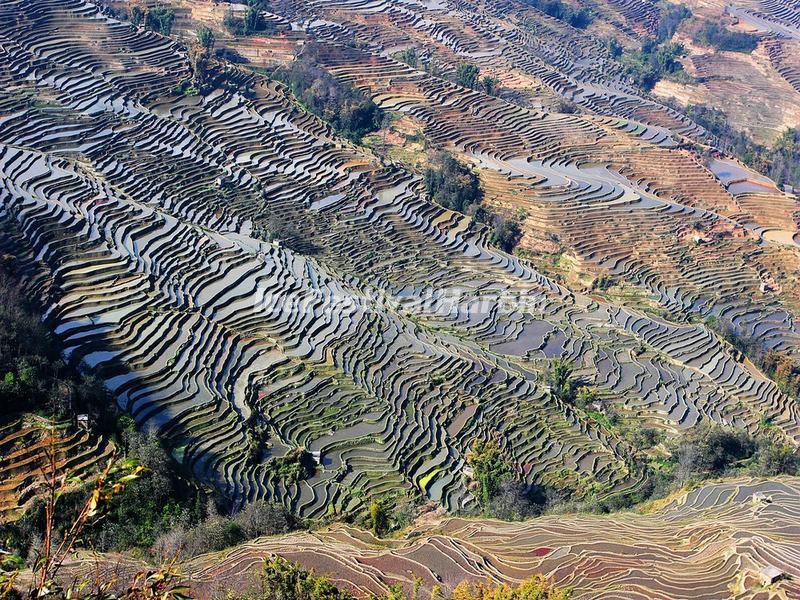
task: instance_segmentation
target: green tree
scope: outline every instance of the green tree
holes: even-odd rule
[[[130,17],[130,22],[135,26],[140,26],[144,20],[144,13],[139,6],[134,5],[130,8],[129,13]]]
[[[481,86],[484,92],[489,95],[493,96],[497,94],[498,90],[498,81],[496,78],[487,75],[480,79]]]
[[[208,52],[212,50],[215,44],[215,37],[213,31],[209,27],[205,26],[201,26],[197,32],[197,38],[200,45]]]
[[[261,594],[248,597],[254,600],[355,600],[354,596],[335,587],[327,577],[317,575],[312,571],[303,570],[298,565],[276,555],[265,562],[261,577]]]
[[[246,11],[244,19],[244,35],[251,35],[263,29],[263,19],[260,10],[254,6],[249,6]]]
[[[512,477],[513,473],[511,466],[505,458],[499,445],[494,440],[486,441],[476,440],[467,456],[467,460],[474,472],[474,478],[478,485],[478,498],[481,505],[486,507],[497,494],[502,483]]]
[[[167,7],[155,7],[147,11],[145,19],[146,26],[150,29],[158,32],[166,36],[170,34],[174,23],[175,15],[174,9]]]
[[[432,157],[424,174],[424,183],[432,199],[443,207],[460,212],[466,212],[471,206],[479,204],[483,196],[480,180],[476,173],[471,169],[457,160],[449,153],[443,151],[437,153]]]
[[[572,377],[573,373],[573,366],[571,362],[567,360],[558,358],[552,361],[547,373],[547,382],[551,389],[551,393],[563,402],[572,403],[575,398],[575,382]]]
[[[478,82],[479,71],[478,67],[469,63],[459,63],[456,68],[456,81],[461,85],[470,88],[474,88]]]
[[[389,513],[390,507],[388,502],[384,499],[373,499],[369,506],[369,513],[370,527],[376,536],[382,536],[389,530]]]
[[[412,48],[407,48],[401,51],[396,55],[397,59],[405,63],[413,68],[417,68],[419,63],[418,54],[416,48],[410,47]]]

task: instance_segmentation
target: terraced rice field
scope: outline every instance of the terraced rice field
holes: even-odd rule
[[[733,599],[786,600],[800,596],[797,579],[800,575],[800,483],[796,478],[768,482],[738,481],[708,485],[676,497],[649,514],[626,513],[611,516],[571,515],[541,518],[524,523],[455,519],[433,520],[413,531],[405,540],[376,540],[368,532],[341,525],[325,531],[259,539],[227,551],[201,556],[179,565],[187,581],[201,599],[230,588],[242,590],[253,584],[263,559],[276,553],[329,576],[337,585],[363,596],[384,591],[389,585],[399,583],[409,592],[414,576],[423,579],[422,598],[437,584],[446,592],[459,581],[489,579],[513,583],[537,573],[545,573],[560,585],[574,588],[574,598],[612,600]],[[70,573],[99,568],[103,572],[128,573],[142,567],[134,561],[85,554],[68,566]],[[784,571],[791,578],[766,586],[762,584],[759,573],[768,564]]]
[[[642,484],[625,440],[547,392],[541,371],[555,357],[574,360],[579,374],[630,416],[676,432],[709,420],[754,431],[769,421],[795,442],[800,438],[798,403],[736,357],[713,332],[688,318],[724,314],[746,335],[769,347],[796,354],[798,338],[790,285],[778,293],[760,291],[762,281],[797,271],[795,201],[768,184],[757,198],[724,182],[679,144],[707,135],[680,115],[617,84],[589,83],[605,69],[587,45],[552,53],[516,26],[500,27],[487,9],[461,2],[452,11],[402,2],[313,2],[284,15],[321,40],[323,65],[339,78],[366,89],[383,107],[418,118],[428,138],[472,160],[488,175],[524,186],[518,202],[531,214],[530,226],[554,231],[589,271],[612,273],[638,287],[663,308],[663,317],[564,286],[526,261],[488,246],[486,230],[426,199],[421,177],[345,141],[295,103],[283,85],[240,70],[231,75],[244,91],[222,90],[192,97],[174,91],[191,73],[185,49],[175,41],[115,20],[85,0],[9,0],[0,5],[0,215],[10,234],[2,241],[26,252],[32,268],[27,285],[48,307],[46,317],[72,358],[94,369],[141,426],[157,430],[179,460],[237,504],[260,497],[275,500],[308,517],[360,509],[371,495],[412,488],[452,510],[475,503],[465,475],[466,453],[475,439],[498,438],[522,480],[619,492]],[[531,110],[457,86],[391,59],[377,24],[392,23],[396,37],[414,31],[455,58],[470,57],[485,66],[504,60],[596,113],[588,116]],[[292,484],[278,478],[269,462],[301,446],[320,460],[314,477]],[[361,50],[342,45],[361,12],[387,17],[356,28],[360,38],[372,38]],[[491,9],[514,24],[516,5],[497,3]],[[254,455],[247,448],[256,428],[268,431]],[[544,52],[564,63],[556,70],[541,61]],[[276,221],[291,225],[267,242]],[[695,230],[707,232],[704,244],[691,239]]]
[[[84,431],[78,431],[63,423],[55,424],[35,416],[0,424],[0,523],[6,523],[20,517],[31,504],[41,493],[47,478],[51,476],[51,458],[59,475],[66,474],[70,477],[79,477],[103,467],[113,452],[113,445]]]

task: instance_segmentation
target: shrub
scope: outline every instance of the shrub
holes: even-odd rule
[[[232,600],[355,600],[354,596],[335,587],[327,577],[317,575],[312,571],[307,571],[279,556],[275,556],[265,561],[261,575],[260,592],[255,594],[237,595],[231,593],[228,597]]]
[[[623,52],[623,46],[619,42],[616,37],[612,37],[606,40],[606,46],[607,50],[610,56],[615,59],[620,57]]]
[[[267,535],[275,535],[289,532],[295,525],[291,515],[282,507],[271,504],[263,500],[259,500],[248,504],[238,513],[233,518],[234,522],[238,525],[244,538],[251,539]]]
[[[481,87],[486,94],[493,96],[497,95],[498,89],[498,79],[487,75],[480,79]]]
[[[491,500],[485,510],[486,514],[492,517],[511,521],[527,519],[541,514],[547,501],[545,491],[537,486],[528,486],[514,479],[506,479],[501,482],[495,495]]]
[[[272,457],[267,461],[265,471],[267,475],[274,477],[278,479],[287,485],[306,479],[314,475],[316,468],[316,464],[310,453],[303,448],[297,448],[280,457]]]
[[[417,68],[419,63],[418,54],[416,48],[410,47],[399,52],[394,56],[398,60],[405,63],[413,68]]]
[[[795,476],[800,472],[800,455],[796,449],[791,445],[781,441],[775,441],[763,435],[758,441],[758,448],[756,454],[755,473],[760,476],[769,477],[783,474]]]
[[[389,527],[389,518],[388,514],[390,509],[389,503],[385,500],[373,499],[369,506],[369,511],[370,527],[376,536],[380,536],[386,533]]]

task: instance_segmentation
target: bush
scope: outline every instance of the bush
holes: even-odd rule
[[[413,68],[417,68],[419,63],[418,54],[416,48],[411,47],[403,50],[399,52],[395,55],[395,58],[400,61],[405,63]]]
[[[545,491],[537,486],[528,486],[514,479],[507,479],[501,482],[495,495],[490,501],[485,511],[490,517],[511,521],[524,520],[541,514],[547,501]]]
[[[770,350],[759,359],[757,363],[762,369],[778,386],[784,393],[792,397],[796,397],[800,396],[800,366],[794,357],[790,355],[776,351]]]
[[[185,519],[177,522],[170,528],[165,528],[149,549],[150,555],[158,561],[165,561],[176,558],[186,559],[208,552],[219,551],[247,540],[267,535],[275,535],[289,532],[294,526],[294,522],[290,514],[282,507],[261,500],[248,504],[242,510],[231,517],[226,517],[219,514],[213,505],[206,509],[206,518],[190,525]]]
[[[133,5],[129,10],[129,19],[132,24],[137,27],[143,23],[144,19],[144,13],[139,6]]]
[[[286,485],[289,485],[309,478],[314,475],[316,468],[316,464],[311,454],[302,448],[297,448],[280,457],[272,457],[267,461],[265,471],[268,476],[275,477]]]
[[[566,588],[558,588],[542,575],[537,575],[524,581],[517,587],[512,587],[507,584],[493,584],[489,582],[474,582],[462,581],[453,589],[452,600],[568,600],[572,595],[571,590]]]
[[[390,504],[385,500],[381,500],[373,499],[369,506],[369,513],[370,527],[376,536],[380,536],[386,533],[389,527],[389,518]]]
[[[756,454],[755,474],[765,477],[771,477],[783,474],[795,476],[800,472],[800,455],[794,447],[784,442],[774,441],[767,437],[761,437],[758,442],[758,448]]]
[[[354,596],[335,587],[327,577],[317,575],[312,571],[307,571],[279,556],[275,556],[265,561],[261,575],[260,588],[260,593],[240,595],[229,593],[228,598],[232,600],[355,600]]]
[[[498,91],[498,79],[487,75],[483,77],[480,81],[481,87],[486,94],[492,96],[497,95]]]
[[[267,535],[273,535],[287,533],[296,526],[290,514],[282,507],[271,504],[263,500],[259,500],[248,504],[238,513],[233,518],[234,522],[238,525],[244,538],[251,539]]]

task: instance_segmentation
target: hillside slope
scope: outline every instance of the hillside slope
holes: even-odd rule
[[[340,525],[324,531],[260,539],[220,553],[204,555],[180,564],[186,580],[200,599],[223,594],[229,589],[245,590],[256,579],[263,558],[276,553],[329,576],[334,583],[361,596],[385,591],[390,584],[399,583],[409,592],[415,576],[423,579],[422,597],[438,584],[446,592],[463,580],[490,579],[512,583],[543,572],[560,585],[573,587],[576,599],[665,600],[680,599],[730,599],[788,600],[799,595],[800,483],[796,478],[773,481],[738,481],[707,484],[696,490],[682,494],[648,514],[623,513],[609,516],[573,515],[542,517],[524,523],[455,519],[429,519],[402,540],[378,540],[366,531]],[[143,567],[136,560],[87,554],[67,566],[70,574],[89,571],[128,573]],[[791,577],[770,585],[763,585],[760,571],[770,565]]]

